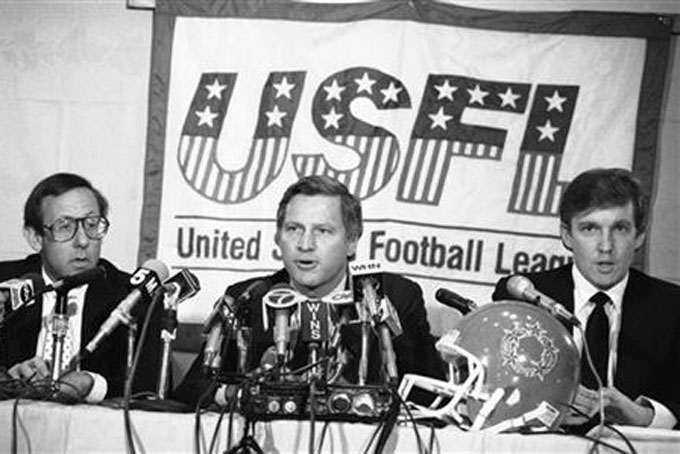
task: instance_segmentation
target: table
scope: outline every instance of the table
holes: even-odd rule
[[[94,405],[64,405],[56,403],[21,400],[17,412],[18,434],[18,453],[66,453],[70,454],[113,453],[126,453],[126,445],[123,410]],[[529,436],[513,434],[465,433],[452,426],[434,430],[424,427],[419,428],[421,437],[427,441],[433,436],[434,453],[502,453],[588,453],[591,443],[578,437],[545,434]],[[194,415],[133,410],[131,416],[137,453],[194,453]],[[276,421],[256,424],[255,438],[266,453],[308,453],[309,421]],[[322,453],[362,453],[375,429],[374,425],[343,423],[333,423],[328,426],[324,439]],[[632,428],[623,428],[639,453],[677,454],[680,450],[680,433],[672,431]],[[419,453],[411,425],[397,426],[386,444],[385,453]],[[0,407],[0,453],[10,453],[12,440],[13,401],[2,401]],[[205,454],[219,415],[210,411],[201,417],[203,447],[201,452]],[[222,453],[227,447],[226,418],[219,433],[216,452]],[[235,440],[239,440],[243,429],[243,420],[235,418]],[[323,424],[317,421],[315,432],[318,441]],[[618,447],[626,448],[620,440],[606,439]],[[615,452],[603,448],[600,453]]]

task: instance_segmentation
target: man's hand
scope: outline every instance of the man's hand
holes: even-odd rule
[[[634,402],[614,387],[604,388],[604,398],[605,420],[612,423],[625,425],[640,426],[646,427],[650,425],[654,416],[654,410],[650,407]]]
[[[81,400],[91,391],[94,381],[91,375],[84,371],[73,371],[67,373],[60,378],[58,382],[58,391],[71,400]],[[8,373],[13,379],[24,380],[32,384],[44,380],[50,379],[51,375],[51,370],[49,364],[41,358],[37,356],[27,360],[16,364],[9,369]]]
[[[40,357],[37,356],[16,364],[11,367],[8,371],[9,375],[14,379],[32,382],[49,378],[50,376],[50,369],[47,363]]]
[[[602,389],[602,401],[604,408],[605,421],[610,423],[645,427],[650,425],[654,415],[654,410],[647,406],[634,402],[614,387],[610,387]],[[580,385],[573,405],[577,410],[583,414],[573,411],[567,416],[565,424],[570,425],[578,425],[584,423],[597,414],[599,410],[600,400],[599,392],[584,387]]]
[[[573,405],[574,409],[571,410],[567,416],[564,424],[569,425],[579,425],[583,424],[589,420],[598,412],[599,404],[599,392],[587,388],[580,384]]]

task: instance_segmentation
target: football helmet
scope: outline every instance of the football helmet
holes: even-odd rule
[[[440,338],[435,347],[449,366],[448,381],[411,374],[404,375],[399,388],[400,395],[406,402],[410,392],[416,387],[434,394],[435,398],[429,408],[409,403],[419,417],[440,419],[454,423],[466,430],[485,430],[500,432],[528,427],[555,428],[561,423],[575,397],[579,385],[580,360],[578,351],[570,334],[562,324],[545,310],[522,302],[502,301],[487,304],[463,317],[455,327]]]

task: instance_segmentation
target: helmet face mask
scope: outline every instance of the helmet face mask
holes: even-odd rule
[[[453,421],[465,429],[503,431],[526,427],[556,428],[562,421],[575,397],[578,388],[580,361],[578,351],[571,336],[563,325],[545,310],[525,303],[507,301],[488,304],[462,318],[455,329],[443,335],[435,346],[449,366],[449,380],[445,382],[415,375],[406,375],[399,389],[407,394],[414,386],[426,390],[438,396],[427,409],[419,407],[424,415]]]

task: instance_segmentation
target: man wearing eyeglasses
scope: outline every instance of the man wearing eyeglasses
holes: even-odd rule
[[[34,273],[40,274],[47,285],[98,266],[105,270],[105,277],[72,289],[67,294],[67,316],[68,324],[62,350],[64,370],[70,357],[90,341],[104,321],[129,291],[129,275],[100,257],[102,242],[108,231],[108,203],[102,194],[87,180],[75,174],[57,173],[42,180],[29,195],[24,208],[24,235],[30,245],[37,253],[16,261],[0,262],[0,282]],[[6,367],[11,378],[26,380],[37,385],[44,382],[54,374],[51,361],[54,357],[53,318],[56,296],[53,291],[37,297],[35,304],[27,305],[15,311],[0,330],[0,366]],[[122,325],[93,353],[84,359],[76,371],[66,372],[59,380],[65,384],[59,387],[71,397],[83,398],[87,401],[99,401],[105,397],[122,396],[128,358],[128,330]],[[134,390],[154,390],[160,347],[159,336],[149,333],[141,361],[146,366],[139,369],[135,382]],[[141,321],[145,308],[140,305],[132,315]]]

